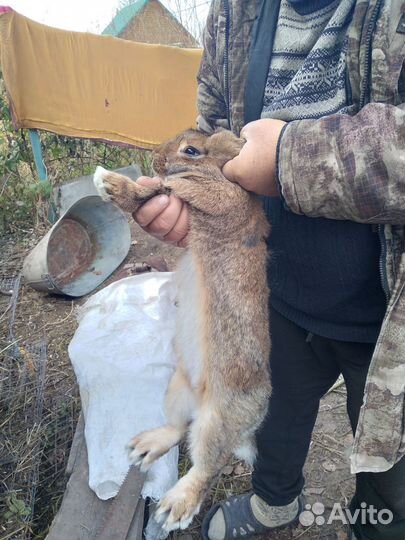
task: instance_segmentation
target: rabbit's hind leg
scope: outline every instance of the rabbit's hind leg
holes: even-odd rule
[[[169,384],[166,396],[166,412],[168,424],[161,427],[143,432],[139,434],[131,440],[128,446],[130,460],[136,465],[140,465],[142,471],[148,470],[153,463],[155,461],[169,451],[173,446],[177,445],[184,436],[192,417],[195,405],[195,400],[193,392],[189,385],[187,380],[180,368],[177,368]]]
[[[193,518],[199,511],[203,500],[213,480],[219,475],[221,470],[228,462],[235,444],[236,436],[231,427],[227,430],[228,423],[216,405],[212,403],[204,403],[198,412],[198,416],[192,424],[190,432],[190,444],[191,456],[193,465],[187,474],[178,481],[174,487],[167,492],[160,502],[156,514],[156,519],[162,523],[165,530],[184,529],[190,524]]]
[[[103,200],[113,202],[123,210],[132,213],[137,211],[142,204],[154,196],[160,194],[169,192],[162,183],[151,186],[143,186],[123,175],[107,170],[98,165],[94,174],[93,181],[98,193]]]

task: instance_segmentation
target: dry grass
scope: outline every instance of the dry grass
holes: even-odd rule
[[[0,513],[3,517],[0,526],[0,538],[42,538],[57,507],[65,486],[64,471],[77,417],[79,404],[78,396],[66,355],[66,348],[75,325],[71,315],[57,316],[47,321],[47,313],[39,302],[28,291],[20,290],[17,296],[17,286],[13,296],[0,295],[0,304],[3,308],[6,300],[8,305],[3,310],[2,329],[2,339],[0,343],[1,394],[0,451]],[[52,334],[59,329],[60,338],[52,341]]]

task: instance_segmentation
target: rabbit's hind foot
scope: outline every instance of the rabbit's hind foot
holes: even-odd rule
[[[193,467],[188,473],[177,482],[173,488],[168,491],[159,503],[155,516],[156,521],[162,524],[163,529],[169,532],[178,529],[185,529],[189,526],[195,515],[199,513],[208,483],[204,479],[199,479]]]

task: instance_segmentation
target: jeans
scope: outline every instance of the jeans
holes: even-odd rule
[[[258,454],[252,478],[254,492],[269,504],[275,506],[282,506],[290,503],[300,494],[304,485],[303,469],[319,407],[320,400],[342,372],[347,388],[347,410],[353,432],[355,431],[363,398],[364,388],[368,369],[375,345],[366,343],[342,342],[310,334],[272,309],[270,317],[272,343],[270,365],[273,390],[269,405],[269,412],[257,435]],[[370,523],[353,525],[353,530],[359,540],[405,540],[405,460],[401,459],[390,471],[382,473],[361,473],[356,476],[356,492],[350,506],[352,512],[363,503],[379,509],[390,509],[393,514],[393,522],[385,525]]]

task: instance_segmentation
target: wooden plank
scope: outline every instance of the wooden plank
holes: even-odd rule
[[[74,469],[75,464],[80,454],[82,445],[85,444],[84,433],[84,428],[85,426],[83,413],[81,413],[77,424],[71,447],[65,473],[68,477],[71,475]]]
[[[97,536],[97,540],[125,540],[129,534],[133,521],[135,511],[139,503],[142,499],[141,494],[145,478],[145,474],[140,472],[138,467],[132,465],[117,495],[114,499],[110,508],[105,515],[99,534]]]
[[[61,506],[53,521],[48,534],[45,540],[94,540],[103,525],[106,513],[114,500],[102,501],[88,486],[88,462],[87,449],[84,437],[84,421],[80,417],[75,434],[67,469],[70,474]],[[133,509],[134,515],[127,538],[121,540],[142,540],[144,501],[140,498],[140,503]]]
[[[138,503],[135,512],[128,535],[126,540],[141,540],[143,537],[144,512],[145,510],[145,501],[142,497]]]

